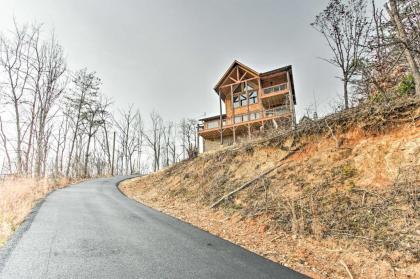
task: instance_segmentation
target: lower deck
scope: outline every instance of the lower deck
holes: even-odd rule
[[[209,129],[203,129],[203,126],[199,130],[199,134],[203,139],[203,150],[204,152],[217,149],[223,146],[225,146],[248,140],[258,135],[259,133],[269,129],[278,128],[291,127],[293,120],[293,115],[290,111],[281,113],[270,115],[256,119],[250,119],[247,121],[243,121],[239,123],[229,123],[228,119],[224,119],[224,125]]]

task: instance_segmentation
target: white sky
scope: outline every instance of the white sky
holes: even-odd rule
[[[184,117],[197,118],[218,113],[218,99],[212,88],[230,64],[235,59],[261,72],[291,64],[293,69],[297,102],[298,120],[305,112],[305,108],[313,104],[315,95],[321,115],[329,110],[329,103],[341,94],[341,84],[336,77],[338,70],[317,57],[329,57],[330,52],[322,38],[310,25],[314,18],[327,4],[328,0],[261,0],[257,1],[241,0],[198,1],[192,0],[131,0],[117,1],[95,0],[2,0],[0,6],[0,30],[3,31],[11,27],[14,15],[19,23],[44,22],[47,30],[54,28],[58,39],[65,49],[70,69],[75,70],[84,67],[97,72],[103,81],[103,92],[114,100],[116,106],[124,108],[131,104],[139,108],[145,118],[154,108],[167,120],[178,120]]]

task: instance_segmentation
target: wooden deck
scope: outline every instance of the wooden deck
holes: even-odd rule
[[[249,121],[243,121],[239,123],[233,123],[232,118],[225,119],[221,130],[220,125],[220,120],[217,120],[217,126],[212,128],[200,127],[199,131],[199,135],[205,138],[210,139],[215,139],[220,138],[220,134],[223,133],[223,136],[229,136],[234,134],[234,132],[239,132],[243,130],[248,130],[249,128],[256,129],[254,128],[260,129],[264,124],[273,120],[282,119],[290,119],[292,116],[292,112],[286,111],[281,113],[269,115],[266,115],[257,119],[247,120]]]

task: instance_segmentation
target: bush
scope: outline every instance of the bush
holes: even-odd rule
[[[410,74],[405,76],[404,76],[403,80],[399,83],[397,90],[400,95],[406,95],[413,94],[415,90],[415,84],[413,76]]]

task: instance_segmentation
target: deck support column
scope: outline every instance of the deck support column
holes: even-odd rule
[[[219,98],[219,103],[220,119],[220,144],[223,145],[223,121],[222,110],[221,93],[220,88],[218,92]]]
[[[292,89],[290,79],[290,70],[288,70],[287,73],[287,83],[289,94],[289,108],[292,114],[292,128],[295,129],[296,125],[296,119],[294,106],[293,97],[294,92],[292,92]]]
[[[249,98],[248,85],[246,80],[245,83],[245,91],[247,98],[247,116],[248,118],[247,120],[249,123],[250,119],[250,115],[249,102]],[[251,139],[251,133],[250,124],[248,124],[248,139]]]
[[[233,137],[233,142],[235,145],[236,141],[235,124],[235,109],[234,105],[233,90],[233,85],[230,85],[230,93],[232,109],[232,121],[233,127],[232,125]]]

